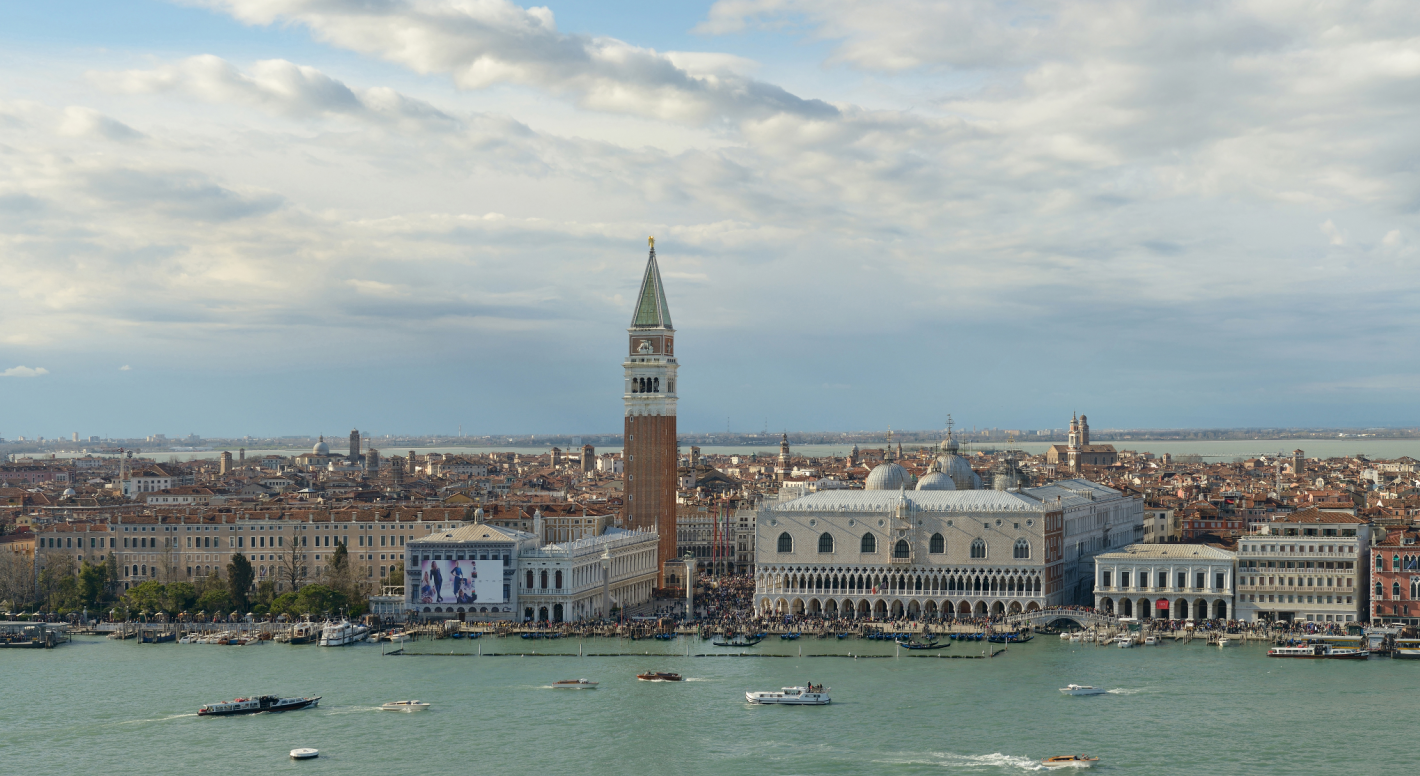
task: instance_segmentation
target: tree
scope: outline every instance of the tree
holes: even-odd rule
[[[278,555],[280,559],[276,568],[275,578],[279,582],[286,582],[289,586],[289,590],[294,591],[298,590],[307,580],[307,568],[303,562],[302,555],[297,551],[297,546],[293,537],[292,551]]]
[[[132,587],[124,593],[123,600],[131,615],[136,614],[140,615],[145,612],[152,615],[164,610],[164,600],[165,586],[156,580],[147,580]]]
[[[254,577],[253,568],[248,558],[242,553],[238,551],[227,565],[228,579],[227,588],[231,603],[241,612],[248,612],[250,605],[249,595]]]
[[[253,601],[254,604],[253,611],[258,614],[264,614],[268,613],[275,598],[275,583],[269,580],[265,580],[258,583],[256,587],[256,595]]]
[[[33,557],[5,550],[0,550],[0,599],[9,600],[16,608],[21,608],[35,601],[35,579],[33,575]]]
[[[120,580],[120,574],[118,566],[116,554],[110,552],[105,562],[106,580],[106,594],[111,597],[116,594]]]
[[[74,608],[78,601],[78,590],[77,569],[73,555],[56,555],[50,557],[48,562],[39,574],[39,583],[40,599],[47,608],[53,611]]]
[[[173,582],[165,586],[163,598],[165,610],[175,614],[191,610],[198,599],[198,592],[193,584],[186,582]]]
[[[79,596],[83,606],[92,610],[98,610],[108,597],[108,572],[105,566],[100,564],[94,564],[84,561],[79,571],[78,588]]]

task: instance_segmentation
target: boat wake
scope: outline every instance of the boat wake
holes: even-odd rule
[[[155,723],[190,717],[197,717],[197,713],[184,713],[154,718],[126,720],[115,722],[109,724],[116,725],[125,725]]]
[[[1045,771],[1039,760],[1025,757],[996,753],[981,755],[964,755],[938,752],[929,754],[931,759],[919,759],[892,761],[898,764],[910,764],[914,765],[927,764],[947,768],[986,773],[996,773],[1012,771]]]
[[[1146,692],[1142,689],[1133,689],[1117,688],[1108,690],[1106,694],[1125,695],[1131,695]]]
[[[688,682],[708,682],[714,680],[707,678],[695,678],[687,677],[682,680]]]

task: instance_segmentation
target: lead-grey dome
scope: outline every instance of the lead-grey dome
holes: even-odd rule
[[[313,447],[312,454],[319,456],[328,456],[330,451],[328,444],[324,443],[323,434],[319,439],[318,443]]]
[[[909,483],[909,475],[903,467],[891,461],[886,461],[873,469],[869,474],[865,482],[865,490],[898,490],[905,489]]]
[[[938,461],[944,473],[951,477],[957,490],[967,490],[980,489],[982,484],[981,478],[973,471],[969,463],[961,456],[949,453],[938,457]]]
[[[943,471],[939,461],[934,460],[926,472],[919,480],[915,489],[919,491],[938,490],[953,490],[957,489],[953,479]]]

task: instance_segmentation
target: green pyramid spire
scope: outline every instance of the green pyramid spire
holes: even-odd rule
[[[654,247],[654,238],[651,238],[649,256],[632,323],[630,328],[673,328],[656,259]]]

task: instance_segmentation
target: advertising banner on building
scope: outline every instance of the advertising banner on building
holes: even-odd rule
[[[486,560],[482,564],[484,574],[480,576],[480,563],[475,560],[427,560],[421,562],[421,577],[419,590],[420,602],[427,604],[452,604],[503,603],[502,562],[492,563]]]

